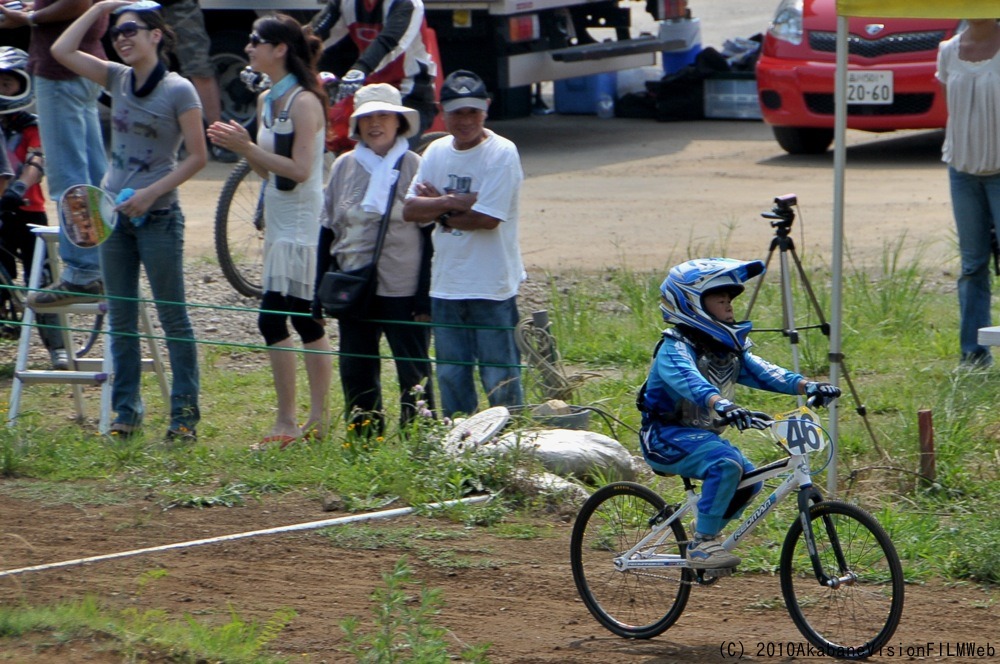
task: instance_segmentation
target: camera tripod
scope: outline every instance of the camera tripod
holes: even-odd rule
[[[826,319],[796,251],[790,232],[796,215],[793,209],[797,204],[797,198],[793,193],[775,198],[771,211],[762,213],[762,217],[770,220],[771,227],[775,229],[775,235],[771,241],[765,263],[765,275],[776,250],[778,252],[781,283],[782,315],[782,329],[760,331],[779,331],[790,340],[794,372],[800,373],[799,354],[799,329],[819,329],[825,337],[830,338],[830,326]],[[789,254],[794,263],[796,271],[819,323],[801,328],[796,327],[791,284],[791,271],[789,267]],[[844,380],[855,406],[855,410],[861,418],[876,450],[884,456],[867,416],[867,409],[860,399],[849,372],[842,353],[837,357],[828,359],[839,361]],[[745,320],[750,320],[753,307],[763,283],[763,276],[756,284],[748,302]],[[801,395],[798,403],[803,404]]]

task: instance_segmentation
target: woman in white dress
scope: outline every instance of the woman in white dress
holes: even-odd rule
[[[283,448],[304,436],[325,435],[328,419],[327,399],[332,371],[330,347],[322,321],[310,317],[316,278],[316,247],[323,196],[322,187],[325,117],[324,95],[318,82],[315,64],[321,45],[317,38],[306,36],[300,24],[289,16],[277,14],[256,20],[246,48],[252,70],[269,76],[273,86],[258,101],[258,132],[256,145],[244,127],[234,121],[213,123],[207,132],[212,143],[244,157],[256,173],[267,179],[264,202],[266,225],[262,299],[258,325],[267,343],[277,397],[277,420],[258,446],[276,445]],[[296,357],[287,324],[289,319],[302,341],[310,395],[310,412],[304,424],[300,425],[296,415]]]

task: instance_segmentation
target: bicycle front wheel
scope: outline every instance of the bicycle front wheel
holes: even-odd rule
[[[265,224],[262,180],[254,175],[246,159],[240,159],[228,177],[220,194],[215,217],[215,242],[218,261],[225,277],[238,292],[248,297],[261,297]]]
[[[839,501],[825,501],[810,505],[809,524],[815,540],[816,553],[824,575],[832,580],[824,585],[819,582],[803,533],[802,519],[796,519],[788,531],[781,553],[780,574],[783,597],[794,623],[809,642],[829,656],[845,659],[864,659],[875,653],[891,638],[897,627],[903,611],[904,583],[902,568],[896,551],[885,531],[872,516],[857,506]]]
[[[615,567],[614,560],[632,548],[653,531],[652,520],[664,509],[665,501],[649,488],[631,482],[618,482],[606,486],[596,492],[585,502],[575,522],[571,542],[571,564],[575,583],[582,600],[597,621],[610,631],[622,637],[644,639],[655,637],[670,627],[680,616],[687,602],[694,577],[689,569],[678,567],[647,567],[622,571]],[[653,542],[644,547],[641,553],[677,554],[683,557],[685,537],[683,526],[676,521]]]

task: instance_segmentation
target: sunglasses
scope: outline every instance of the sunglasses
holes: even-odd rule
[[[113,42],[120,36],[131,39],[135,37],[140,30],[153,30],[148,26],[140,25],[134,21],[127,21],[109,28],[109,36]]]
[[[276,42],[266,39],[262,38],[259,34],[255,32],[251,32],[248,38],[248,41],[252,46],[257,47],[262,44],[275,44]]]

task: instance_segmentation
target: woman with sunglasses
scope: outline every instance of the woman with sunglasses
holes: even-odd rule
[[[64,31],[52,46],[52,55],[68,69],[105,87],[111,98],[111,164],[101,186],[111,192],[121,192],[120,199],[131,190],[133,194],[115,207],[119,215],[115,230],[99,249],[111,324],[111,351],[115,375],[112,390],[112,406],[116,414],[110,430],[113,437],[126,438],[137,432],[143,421],[144,407],[140,393],[141,359],[138,319],[140,265],[145,269],[165,337],[173,376],[167,442],[182,443],[193,442],[198,421],[199,369],[193,330],[186,310],[183,276],[184,217],[178,203],[178,187],[206,165],[206,150],[199,99],[191,82],[167,70],[166,61],[175,37],[162,17],[158,3],[146,0],[133,3],[120,0],[98,1]],[[112,25],[109,35],[122,64],[102,60],[78,48],[89,28],[110,13]],[[178,161],[178,149],[183,141],[188,156]]]
[[[255,144],[246,129],[236,121],[212,123],[207,132],[212,143],[244,157],[256,173],[266,179],[264,199],[266,225],[261,310],[257,323],[268,347],[277,400],[276,422],[256,447],[275,445],[282,448],[305,436],[324,436],[328,422],[327,400],[332,372],[330,349],[323,322],[309,315],[315,287],[320,212],[323,201],[322,185],[326,111],[315,65],[322,46],[318,38],[305,35],[301,25],[289,16],[278,14],[256,20],[246,48],[252,70],[268,76],[273,86],[258,99],[258,132]],[[299,426],[296,414],[296,356],[288,327],[289,318],[304,347],[304,361],[309,385],[310,409],[305,423]]]

